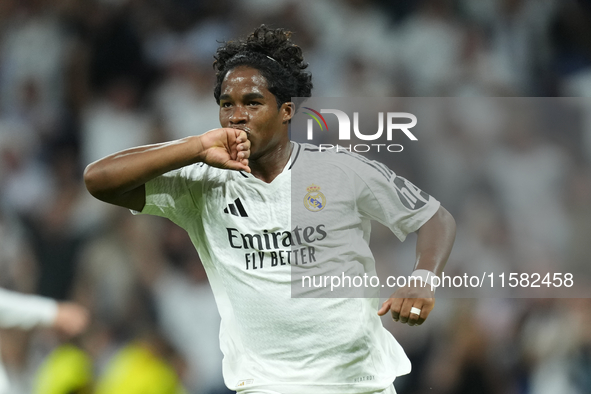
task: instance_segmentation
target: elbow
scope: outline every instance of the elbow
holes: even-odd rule
[[[86,188],[90,194],[96,198],[102,199],[99,197],[101,193],[99,175],[99,170],[97,169],[96,162],[87,165],[84,171],[83,176],[84,181]]]
[[[440,207],[436,215],[437,215],[439,220],[447,230],[451,237],[455,240],[456,230],[456,222],[452,214],[446,209],[442,205]]]
[[[417,230],[418,234],[424,233],[425,234],[434,235],[440,239],[445,239],[452,243],[454,242],[456,234],[456,223],[454,218],[449,211],[442,206],[440,206],[437,212],[425,223]]]

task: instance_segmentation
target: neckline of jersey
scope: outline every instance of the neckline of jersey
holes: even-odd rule
[[[277,179],[283,176],[286,172],[290,171],[297,160],[302,146],[298,143],[293,141],[289,141],[292,147],[292,150],[288,161],[281,172],[277,176],[274,180],[269,183],[267,183],[257,178],[251,174],[247,173],[243,171],[240,171],[240,174],[245,178],[249,179],[253,179],[260,182],[264,184],[271,185],[275,183]]]

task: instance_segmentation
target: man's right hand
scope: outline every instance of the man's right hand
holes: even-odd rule
[[[221,168],[250,172],[249,161],[251,145],[247,134],[244,130],[232,128],[221,128],[208,131],[204,134],[158,144],[146,145],[128,149],[110,155],[88,165],[84,173],[84,178],[87,188],[92,195],[102,201],[141,212],[145,204],[145,183],[169,171],[176,169],[198,162],[203,162],[209,165]]]
[[[248,162],[250,154],[250,142],[247,134],[244,130],[232,128],[217,128],[209,131],[199,136],[199,140],[201,147],[198,160],[211,166],[226,169],[251,172]]]
[[[58,305],[57,312],[53,322],[52,327],[64,333],[69,336],[74,336],[80,334],[87,328],[90,319],[88,310],[85,308],[75,303],[69,302],[60,302]]]

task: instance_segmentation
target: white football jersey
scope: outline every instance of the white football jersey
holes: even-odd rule
[[[431,218],[440,205],[437,201],[381,164],[353,153],[329,151],[321,152],[313,145],[295,143],[291,158],[281,174],[268,184],[245,172],[223,170],[200,163],[175,170],[154,179],[146,184],[146,204],[142,213],[167,217],[187,231],[199,253],[209,278],[222,319],[220,331],[224,379],[230,389],[239,390],[258,388],[286,393],[359,393],[382,389],[392,384],[395,377],[410,372],[410,363],[400,345],[383,326],[377,313],[379,300],[372,289],[345,288],[333,293],[329,287],[311,285],[303,277],[376,275],[375,263],[369,248],[370,220],[377,220],[387,226],[401,240]]]

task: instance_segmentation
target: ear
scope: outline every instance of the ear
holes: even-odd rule
[[[285,102],[287,103],[283,103],[279,111],[283,114],[281,115],[283,116],[282,121],[284,124],[289,122],[293,117],[295,114],[295,104],[292,102]]]

